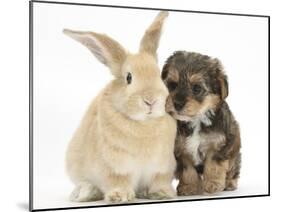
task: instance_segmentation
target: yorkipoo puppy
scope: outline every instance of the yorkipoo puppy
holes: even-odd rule
[[[197,53],[182,51],[177,51],[167,59],[162,72],[162,78],[169,91],[169,94],[166,105],[166,111],[172,115],[177,121],[177,135],[175,147],[175,155],[177,162],[176,178],[180,180],[177,189],[178,195],[210,194],[226,190],[236,190],[240,171],[240,134],[239,127],[225,100],[228,95],[228,81],[220,61],[217,59]]]

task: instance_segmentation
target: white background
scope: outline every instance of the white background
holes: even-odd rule
[[[66,147],[82,116],[95,95],[109,82],[111,76],[106,67],[99,63],[87,49],[64,35],[61,30],[65,27],[78,30],[93,30],[106,33],[134,51],[138,49],[139,42],[146,28],[152,21],[158,12],[145,10],[133,10],[116,8],[90,7],[67,5],[59,5],[35,3],[34,8],[34,164],[34,208],[64,207],[82,205],[70,203],[66,200],[73,188],[64,172],[64,161]],[[202,14],[170,12],[163,34],[158,51],[160,68],[168,56],[175,50],[185,50],[198,52],[220,58],[224,65],[229,78],[230,92],[228,101],[237,119],[240,123],[242,142],[242,167],[240,185],[238,191],[228,192],[219,195],[245,195],[266,194],[268,190],[267,167],[268,160],[267,105],[267,41],[267,19],[263,18],[236,16],[226,16]],[[96,203],[85,203],[90,206]]]
[[[2,169],[1,184],[2,190],[1,197],[4,203],[5,209],[20,210],[26,208],[28,193],[28,145],[28,69],[28,17],[27,2],[22,3],[20,8],[18,5],[9,5],[12,7],[5,9],[1,14],[1,21],[4,25],[1,31],[1,70],[1,93],[3,97],[1,108],[1,125],[3,130],[1,133],[1,140],[4,145],[1,149],[1,165]],[[278,83],[277,50],[281,46],[277,41],[280,36],[280,32],[273,27],[272,32],[272,48],[274,52],[272,56],[272,97],[276,97],[272,101],[272,110],[274,114],[272,117],[272,136],[271,140],[272,146],[272,167],[274,168],[272,172],[272,192],[273,196],[269,198],[249,199],[232,200],[199,202],[175,204],[131,207],[122,208],[128,210],[132,209],[136,210],[140,208],[155,210],[156,208],[169,210],[173,209],[204,210],[207,206],[209,210],[215,210],[228,208],[229,211],[251,209],[264,211],[270,206],[278,206],[276,199],[278,198],[278,180],[280,176],[279,170],[274,167],[278,167],[278,149],[280,146],[277,139],[277,129],[278,112],[277,110],[280,106],[278,100]],[[178,8],[185,9],[236,12],[270,14],[272,17],[272,25],[279,26],[275,21],[278,19],[277,12],[278,7],[274,5],[258,3],[256,1],[225,3],[221,2],[205,4],[201,2],[185,4],[176,1],[170,2],[158,2],[150,3],[143,1],[141,3],[135,2],[135,6]],[[120,1],[120,5],[134,5],[124,1]],[[257,122],[260,118],[258,113],[255,120]],[[239,115],[234,111],[240,122],[241,122]],[[252,146],[253,152],[257,146]],[[228,102],[234,101],[230,97]],[[229,79],[233,82],[232,75]],[[105,208],[101,210],[113,210]],[[225,61],[221,58],[225,65]],[[234,92],[232,88],[231,92]]]

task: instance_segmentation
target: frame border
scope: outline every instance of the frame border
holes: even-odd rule
[[[29,0],[29,210],[31,211],[35,210],[33,208],[33,2]]]
[[[160,8],[137,7],[133,6],[110,5],[98,4],[83,3],[61,2],[53,1],[33,0],[29,0],[29,211],[41,211],[62,210],[77,209],[98,208],[102,207],[125,206],[138,205],[159,204],[166,203],[189,202],[211,200],[234,199],[262,197],[267,197],[271,196],[270,191],[270,15],[245,14],[239,13],[218,12],[187,10]],[[131,9],[152,10],[161,10],[175,12],[180,12],[202,14],[222,15],[241,16],[263,18],[267,18],[268,30],[268,88],[267,86],[268,92],[268,191],[266,194],[250,195],[237,196],[217,197],[211,197],[207,198],[195,199],[166,200],[164,201],[162,200],[146,202],[138,202],[115,204],[110,204],[87,206],[68,207],[48,208],[34,209],[33,206],[33,139],[33,81],[33,15],[33,4],[35,3],[52,4],[84,6],[106,7],[115,8]]]

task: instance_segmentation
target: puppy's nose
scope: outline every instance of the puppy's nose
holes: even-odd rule
[[[186,102],[186,98],[187,96],[185,92],[180,92],[176,94],[174,100],[174,106],[177,111],[180,111],[184,106]]]
[[[183,102],[179,102],[175,101],[174,104],[175,109],[178,111],[179,111],[184,107],[184,103]]]

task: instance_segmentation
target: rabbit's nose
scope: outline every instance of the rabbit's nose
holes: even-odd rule
[[[149,106],[151,107],[155,104],[156,100],[150,100],[144,99],[144,103]]]

